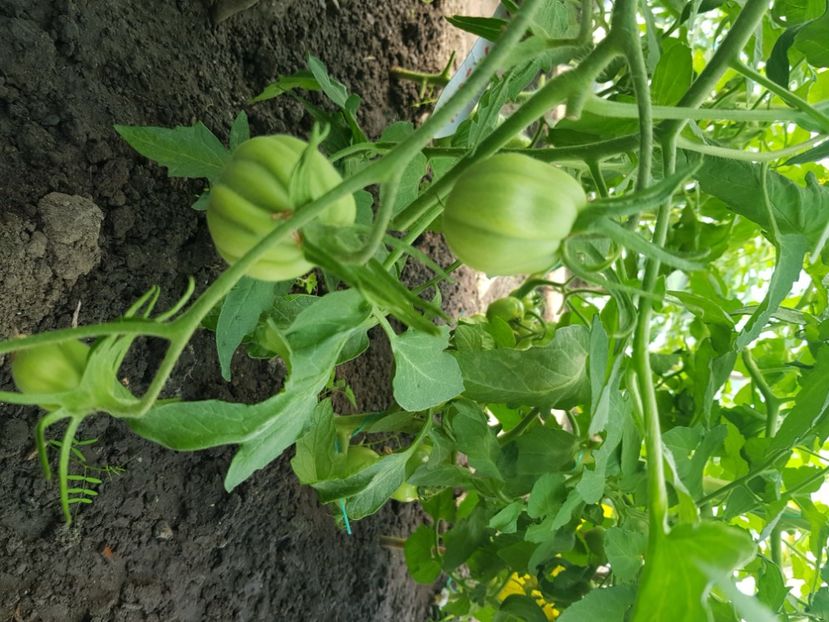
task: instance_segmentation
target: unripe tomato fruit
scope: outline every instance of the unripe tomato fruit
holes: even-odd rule
[[[510,296],[495,300],[487,306],[486,315],[487,319],[491,321],[496,317],[501,319],[506,322],[523,319],[525,313],[525,309],[522,301],[514,297]]]
[[[344,466],[345,471],[344,476],[352,475],[370,466],[379,460],[381,456],[376,452],[368,447],[360,445],[353,445],[348,448]],[[391,498],[401,502],[410,502],[418,499],[417,488],[413,485],[405,482],[392,493]]]
[[[290,217],[297,206],[292,203],[289,190],[291,176],[307,146],[305,142],[287,134],[251,138],[236,149],[211,190],[207,210],[207,223],[212,238],[220,255],[230,264],[234,263],[284,220]],[[307,272],[313,267],[303,256],[300,236],[295,233],[272,246],[264,256],[247,271],[247,275],[264,281],[279,281],[293,279]],[[309,162],[310,198],[315,200],[342,182],[342,178],[326,158],[317,151],[312,151]],[[319,219],[323,224],[334,226],[347,226],[353,224],[356,214],[356,206],[352,195],[340,199],[320,214]]]
[[[588,204],[584,191],[575,179],[551,165],[520,154],[499,154],[473,164],[460,177],[447,198],[442,224],[445,237],[451,249],[459,259],[474,269],[493,275],[513,275],[541,272],[553,264],[560,242],[569,234],[579,211]]]
[[[415,501],[419,498],[418,491],[416,486],[405,481],[391,496],[392,499],[403,503],[409,503]]]
[[[353,445],[348,448],[344,467],[346,476],[351,475],[377,462],[380,458],[378,453],[367,447],[360,445]]]
[[[26,349],[15,354],[11,363],[11,370],[13,381],[21,393],[36,394],[49,394],[70,391],[80,384],[91,348],[82,342],[73,340]],[[58,405],[43,404],[45,410],[54,410]]]

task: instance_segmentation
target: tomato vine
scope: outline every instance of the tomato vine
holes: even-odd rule
[[[430,519],[401,544],[413,578],[426,584],[447,576],[445,617],[484,620],[718,620],[829,619],[829,564],[824,562],[829,509],[817,495],[824,477],[829,420],[829,252],[829,174],[822,164],[828,152],[826,15],[785,0],[736,3],[589,2],[525,0],[488,19],[456,18],[454,24],[495,40],[461,87],[419,127],[394,123],[374,142],[359,128],[356,98],[312,56],[306,73],[282,77],[255,99],[259,102],[291,92],[316,121],[308,144],[289,137],[251,139],[244,113],[231,127],[229,150],[201,123],[185,129],[116,127],[130,144],[177,175],[208,178],[211,188],[202,200],[215,238],[231,266],[194,299],[193,283],[172,308],[155,314],[160,291],[155,287],[113,322],[2,341],[20,392],[0,391],[0,401],[47,408],[35,431],[42,464],[50,476],[47,431],[60,420],[68,423],[57,459],[61,502],[69,522],[69,464],[74,440],[85,418],[99,412],[126,420],[138,435],[180,451],[236,445],[225,483],[229,491],[295,445],[294,471],[345,526],[377,511],[390,497],[406,503],[417,496]],[[215,331],[223,375],[230,378],[232,353],[242,345],[251,356],[282,358],[290,374],[281,390],[257,405],[161,399],[169,377],[192,336],[204,326]],[[423,294],[450,277],[460,261],[444,269],[414,247],[425,230],[442,228],[460,259],[496,275],[537,270],[508,297],[493,302],[486,313],[452,319]],[[334,414],[330,394],[351,391],[333,376],[337,365],[362,355],[374,326],[383,330],[394,355],[393,407],[381,413]],[[136,396],[116,379],[124,358],[139,335],[166,339],[167,351],[146,391]],[[434,277],[411,290],[396,275],[409,260],[426,265]],[[287,279],[314,265],[322,295],[296,293]],[[455,89],[447,75],[400,69],[401,78]],[[335,111],[313,106],[296,93],[300,89],[323,91]],[[70,365],[69,383],[44,384],[39,373]],[[292,157],[276,163],[267,159],[275,142],[293,145]],[[560,294],[560,309],[544,308],[542,289]],[[773,264],[751,265],[758,249],[773,250]],[[768,285],[760,297],[749,295],[740,279]],[[434,138],[478,104],[450,137]],[[290,269],[266,270],[290,249]],[[340,219],[324,217],[339,204],[347,213]],[[568,272],[562,280],[545,273],[553,266]],[[398,334],[388,315],[408,327]]]

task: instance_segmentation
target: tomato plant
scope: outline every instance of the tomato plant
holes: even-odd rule
[[[233,121],[227,147],[203,124],[176,129],[117,127],[128,143],[178,176],[207,178],[210,187],[199,200],[220,253],[231,265],[194,300],[192,286],[172,308],[153,315],[157,288],[138,301],[117,321],[0,342],[0,354],[17,352],[21,392],[0,391],[3,402],[35,405],[52,389],[36,438],[44,467],[49,470],[47,431],[66,420],[58,470],[62,506],[69,521],[68,461],[73,439],[86,418],[98,412],[125,420],[136,434],[178,451],[235,445],[224,484],[229,491],[294,446],[292,468],[345,527],[379,510],[389,498],[418,498],[427,519],[401,546],[413,578],[421,583],[443,582],[445,620],[716,620],[829,620],[826,478],[829,429],[829,204],[826,3],[807,6],[785,0],[712,3],[619,0],[615,3],[508,1],[494,18],[456,17],[453,23],[489,40],[452,80],[414,71],[399,74],[446,90],[421,126],[395,122],[375,141],[359,127],[358,100],[312,56],[304,73],[280,78],[255,99],[260,104],[291,90],[316,123],[307,146],[287,137],[250,138],[245,114]],[[188,341],[203,327],[214,330],[223,375],[230,379],[232,354],[241,346],[252,356],[280,357],[289,373],[282,387],[262,403],[160,401],[159,397]],[[373,326],[381,326],[394,355],[393,405],[384,412],[335,413],[330,394],[337,365],[363,355]],[[493,275],[529,273],[526,282],[483,314],[450,319],[421,295],[465,264]],[[136,396],[115,381],[121,362],[138,335],[167,340],[167,352],[146,391]],[[459,261],[442,267],[414,247],[425,230],[440,227]],[[87,353],[81,386],[73,390],[76,366],[51,385],[53,359],[39,354],[68,350]],[[411,288],[396,277],[407,262],[421,262],[433,277]],[[301,89],[321,91],[332,104],[326,110],[305,101]],[[312,266],[318,268],[305,294],[290,281]],[[540,291],[555,291],[559,307],[541,312]],[[367,446],[397,448],[378,454]]]

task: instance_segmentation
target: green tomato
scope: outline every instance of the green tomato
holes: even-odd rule
[[[487,307],[486,314],[487,319],[491,321],[496,317],[501,319],[506,322],[510,322],[514,320],[519,320],[523,318],[525,313],[524,303],[517,298],[509,296],[510,297],[501,298],[494,301]]]
[[[407,482],[405,482],[392,493],[391,498],[402,503],[407,503],[415,501],[419,498],[417,487]]]
[[[367,447],[360,445],[351,445],[348,449],[344,466],[346,476],[351,475],[368,467],[377,462],[380,458],[378,453]]]
[[[560,242],[569,234],[578,214],[587,204],[586,196],[577,181],[559,169],[525,155],[510,153],[497,155],[474,164],[462,174],[447,198],[442,224],[445,237],[451,249],[459,259],[474,269],[493,275],[518,275],[544,271],[553,265]]]
[[[352,475],[376,463],[381,457],[378,453],[367,447],[360,445],[352,445],[348,449],[344,466],[344,477]],[[409,483],[405,482],[392,493],[391,498],[401,502],[410,502],[418,499],[417,488]]]
[[[76,388],[80,384],[91,348],[80,341],[73,340],[40,346],[20,351],[14,355],[11,364],[12,378],[19,391],[30,394],[49,394],[66,392]],[[59,405],[51,404],[42,404],[46,410],[55,410]]]
[[[284,220],[291,217],[296,207],[290,199],[290,183],[292,174],[307,146],[305,142],[286,134],[253,138],[244,142],[236,149],[211,190],[207,210],[207,223],[212,238],[220,255],[231,265],[243,256]],[[267,281],[291,280],[307,272],[313,267],[304,257],[301,246],[301,235],[296,232],[270,248],[266,254],[247,271],[248,276]],[[342,178],[326,158],[314,150],[309,159],[310,198],[315,200],[342,182]],[[332,226],[348,226],[354,223],[356,212],[354,197],[349,195],[335,202],[318,216],[321,223]]]

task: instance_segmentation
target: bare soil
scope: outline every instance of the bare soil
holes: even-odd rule
[[[307,131],[311,122],[299,105],[287,98],[250,108],[245,103],[278,75],[299,69],[310,52],[320,57],[334,74],[364,98],[361,122],[374,136],[390,121],[414,116],[415,87],[390,78],[391,65],[438,70],[456,43],[440,16],[459,8],[456,2],[410,0],[386,3],[363,0],[267,0],[215,27],[209,19],[209,7],[195,0],[0,0],[0,339],[27,332],[112,319],[155,283],[163,287],[162,305],[175,299],[193,274],[201,290],[223,268],[210,243],[202,216],[188,208],[202,188],[199,182],[168,179],[164,170],[135,154],[112,130],[114,123],[169,126],[202,121],[223,139],[236,112],[247,109],[254,134]],[[353,537],[340,532],[313,492],[298,485],[284,457],[229,494],[221,486],[231,449],[178,455],[135,438],[120,423],[101,417],[86,423],[81,436],[99,440],[86,451],[91,464],[126,469],[105,479],[94,505],[80,508],[71,529],[62,524],[55,488],[44,480],[32,451],[36,410],[5,406],[0,417],[0,621],[401,620],[426,620],[435,588],[416,585],[408,578],[401,553],[380,547],[380,535],[407,536],[421,518],[413,506],[394,504],[356,525]],[[222,383],[210,333],[193,339],[167,390],[186,399],[214,397],[248,402],[263,399],[280,387],[277,367],[237,355],[232,383]],[[344,370],[363,407],[376,408],[388,403],[389,355],[382,338],[375,336],[371,355]],[[137,391],[147,385],[162,353],[161,343],[139,343],[125,370],[125,379]],[[474,278],[465,272],[443,295],[450,311],[478,307]],[[440,261],[452,261],[438,237],[428,235],[422,246]],[[0,366],[0,387],[10,387],[8,367]]]

